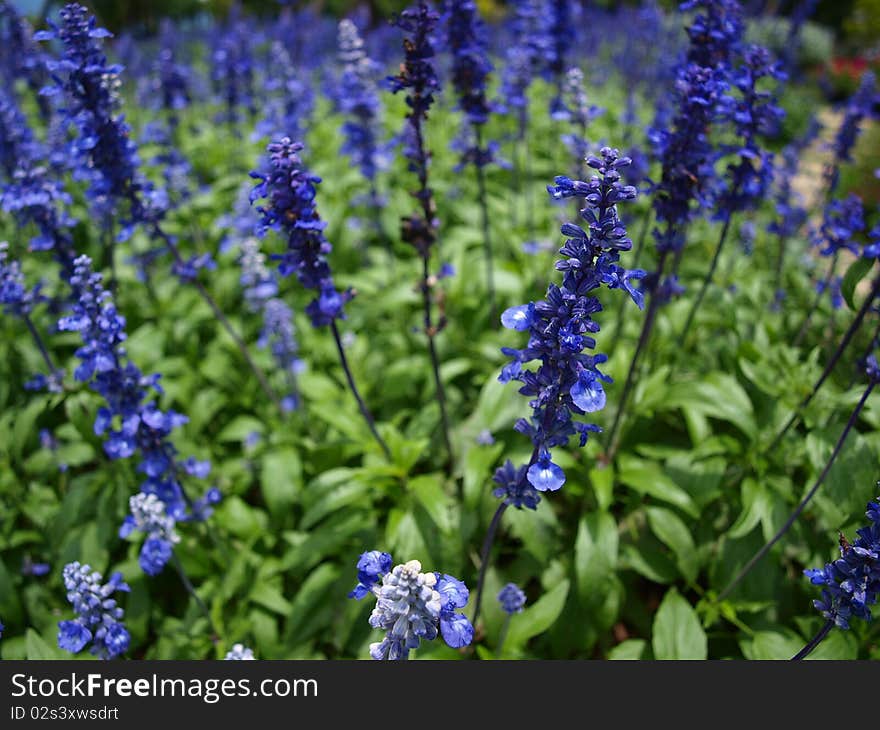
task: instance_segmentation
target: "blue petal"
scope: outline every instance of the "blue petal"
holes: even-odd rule
[[[561,488],[565,481],[565,476],[563,471],[559,466],[548,460],[543,460],[532,465],[527,472],[527,477],[530,484],[537,490],[542,492],[547,491],[555,491]]]
[[[606,396],[600,382],[592,371],[584,370],[579,374],[577,382],[570,388],[570,395],[575,405],[585,412],[590,413],[603,409],[606,403]]]
[[[440,622],[441,633],[446,644],[452,648],[461,648],[470,644],[473,638],[474,633],[474,629],[470,622],[464,615],[456,613],[442,616]]]
[[[509,308],[502,313],[501,317],[501,321],[504,327],[519,331],[524,331],[530,327],[534,319],[534,305],[530,303]]]

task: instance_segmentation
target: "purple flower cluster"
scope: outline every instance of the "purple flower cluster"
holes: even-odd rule
[[[122,654],[129,648],[130,636],[122,621],[124,611],[111,596],[117,592],[129,592],[129,586],[123,581],[121,573],[113,573],[107,583],[102,584],[102,575],[77,561],[66,565],[63,571],[63,579],[68,599],[77,615],[76,619],[60,621],[58,625],[58,644],[60,648],[75,654],[91,643],[91,653],[101,659],[110,659]]]
[[[10,89],[0,85],[0,166],[7,180],[11,179],[22,159],[30,158],[35,144],[32,133],[27,121]]]
[[[344,68],[339,80],[338,96],[339,110],[347,118],[342,127],[344,139],[342,150],[358,167],[365,178],[372,181],[380,170],[387,166],[386,154],[379,142],[381,105],[376,80],[377,71],[376,64],[366,55],[363,42],[354,23],[344,18],[339,24],[339,56]]]
[[[826,564],[823,568],[805,570],[804,574],[809,578],[812,584],[823,586],[820,599],[813,601],[814,605],[826,619],[843,629],[848,629],[852,618],[859,618],[869,622],[872,617],[871,608],[880,593],[880,498],[868,503],[866,514],[870,524],[857,530],[858,538],[851,544],[841,534],[840,545],[840,558]],[[875,370],[874,380],[878,380],[877,364],[875,359],[871,367]]]
[[[249,116],[253,117],[256,113],[254,89],[255,72],[253,56],[251,50],[254,45],[253,30],[242,19],[234,18],[229,26],[219,35],[211,55],[211,79],[215,94],[224,106],[223,111],[217,116],[218,121],[234,124],[240,120],[241,108],[245,108]]]
[[[177,461],[175,448],[169,439],[172,431],[188,421],[186,417],[173,411],[162,411],[149,396],[151,391],[162,394],[158,375],[144,376],[134,363],[124,358],[125,320],[117,311],[108,293],[103,288],[101,275],[92,271],[91,260],[84,255],[75,260],[75,272],[70,281],[73,291],[72,313],[58,322],[59,330],[79,332],[83,343],[76,353],[80,363],[74,374],[77,380],[87,383],[104,398],[105,405],[98,410],[94,426],[95,434],[104,437],[104,451],[111,460],[141,456],[137,469],[147,477],[140,488],[144,494],[156,496],[164,505],[166,513],[175,520],[205,519],[221,497],[214,487],[196,502],[190,502],[180,482],[181,471],[203,480],[210,472],[210,464],[192,459]]]
[[[479,129],[488,122],[492,109],[487,96],[488,78],[493,69],[488,53],[485,27],[473,0],[447,0],[445,7],[446,46],[451,56],[451,79],[458,101],[458,108],[464,113],[465,125],[452,146],[461,154],[459,169],[468,163],[482,167],[494,161],[497,143],[484,144]]]
[[[446,644],[454,649],[470,645],[475,631],[469,620],[457,610],[466,607],[470,593],[463,582],[452,576],[434,572],[422,573],[419,561],[414,560],[392,567],[393,560],[390,554],[378,551],[371,551],[361,555],[358,561],[358,584],[349,594],[350,598],[360,600],[370,593],[378,598],[369,620],[370,626],[386,631],[385,639],[370,646],[371,658],[378,660],[407,660],[410,651],[419,647],[422,641],[431,641],[441,635]]]
[[[4,313],[20,317],[29,315],[35,304],[43,300],[40,291],[42,287],[38,284],[31,288],[26,287],[24,276],[19,262],[9,258],[8,249],[8,242],[0,242],[0,304],[3,308]]]
[[[714,177],[715,150],[709,137],[710,126],[719,116],[720,106],[728,89],[727,74],[721,70],[689,64],[681,69],[675,88],[678,110],[669,128],[655,133],[656,148],[662,163],[661,179],[655,186],[652,204],[657,221],[662,225],[654,231],[658,251],[676,251],[684,246],[686,227],[693,215],[692,204],[695,200],[703,205],[709,205]]]
[[[546,11],[549,16],[547,32],[548,42],[546,57],[546,74],[556,83],[557,91],[550,103],[550,111],[552,117],[564,111],[563,90],[563,79],[569,65],[566,61],[570,54],[570,47],[576,43],[577,34],[571,17],[570,0],[550,0],[546,5]]]
[[[270,47],[271,63],[275,72],[266,77],[264,85],[266,100],[262,109],[263,117],[255,126],[256,136],[273,138],[285,134],[297,139],[304,137],[309,119],[314,109],[315,94],[307,75],[292,59],[285,44],[280,41],[274,41]]]
[[[582,197],[586,203],[580,214],[587,227],[565,223],[560,230],[567,239],[555,268],[563,273],[562,286],[550,283],[544,300],[510,308],[502,314],[502,322],[506,328],[529,332],[529,341],[524,349],[503,348],[503,352],[511,358],[499,377],[502,383],[517,380],[522,383],[520,394],[532,397],[533,417],[516,422],[516,430],[529,436],[534,446],[532,458],[527,467],[516,469],[509,461],[496,472],[496,494],[516,506],[535,507],[539,496],[532,491],[555,491],[563,485],[565,477],[562,469],[552,461],[551,449],[568,443],[571,436],[577,434],[583,447],[590,432],[598,432],[598,426],[573,420],[573,416],[596,412],[605,406],[603,383],[611,380],[597,368],[608,359],[604,354],[588,355],[582,351],[595,348],[596,342],[593,336],[600,328],[591,316],[603,309],[600,300],[592,293],[603,285],[611,289],[624,288],[640,308],[643,304],[642,294],[633,287],[633,281],[645,276],[642,270],[627,270],[619,265],[620,254],[633,246],[617,211],[617,204],[636,198],[636,188],[620,183],[620,170],[631,162],[608,147],[601,149],[601,158],[591,156],[585,162],[598,173],[587,182],[560,177],[547,189],[555,199]],[[541,361],[537,371],[526,370],[523,365],[534,360]]]
[[[842,200],[833,200],[826,206],[821,227],[821,243],[820,254],[824,256],[832,256],[838,254],[841,250],[846,250],[856,256],[861,255],[861,249],[858,237],[865,229],[864,207],[860,197],[852,193]]]
[[[135,225],[161,216],[161,209],[152,208],[162,197],[154,195],[153,187],[140,173],[137,146],[130,137],[130,128],[121,114],[117,114],[120,65],[110,65],[101,47],[102,40],[112,35],[108,31],[97,26],[95,18],[83,6],[73,3],[65,6],[60,12],[61,26],[50,23],[51,30],[37,32],[34,37],[39,40],[59,39],[64,47],[60,60],[46,62],[53,81],[41,93],[64,96],[64,118],[78,128],[78,136],[72,144],[71,151],[77,161],[74,173],[75,178],[89,180],[88,194],[101,215],[109,219],[114,214],[117,202],[128,201],[131,207],[119,234],[120,241],[129,237]]]
[[[761,147],[760,138],[775,135],[785,114],[776,104],[774,92],[759,89],[766,79],[780,81],[786,78],[779,64],[773,62],[769,52],[761,46],[750,46],[744,51],[742,64],[730,72],[730,88],[739,92],[736,97],[730,96],[726,106],[726,113],[740,139],[737,145],[722,147],[722,152],[732,153],[738,156],[738,162],[728,164],[728,175],[720,179],[717,192],[718,206],[716,216],[723,219],[733,213],[751,208],[763,201],[772,182],[774,169],[773,155]]]
[[[584,79],[583,72],[578,68],[570,68],[566,74],[562,86],[562,101],[553,118],[569,121],[574,131],[563,134],[562,139],[575,159],[582,160],[588,156],[590,144],[586,138],[587,129],[592,121],[603,113],[603,109],[594,105],[590,104],[584,87]]]
[[[303,145],[285,137],[268,145],[269,169],[266,173],[252,172],[251,176],[260,181],[251,192],[250,199],[252,203],[259,199],[267,199],[267,204],[256,207],[261,216],[257,231],[263,236],[270,227],[283,233],[287,240],[287,252],[279,256],[279,271],[284,277],[294,273],[302,285],[319,293],[306,309],[314,327],[328,325],[335,320],[344,318],[344,306],[352,297],[351,291],[340,292],[336,289],[327,257],[332,249],[323,232],[326,225],[318,213],[315,201],[317,184],[322,180],[306,170],[298,153],[303,149]]]
[[[434,101],[434,94],[440,90],[440,83],[433,64],[434,52],[431,36],[439,20],[438,15],[423,2],[413,8],[404,11],[397,20],[396,24],[406,35],[404,42],[405,61],[401,64],[399,74],[388,79],[392,92],[406,91],[406,100],[408,108],[407,123],[404,133],[404,154],[408,161],[408,170],[416,174],[419,182],[418,189],[412,193],[421,206],[421,214],[414,214],[404,220],[402,228],[403,241],[413,245],[424,258],[436,239],[435,205],[432,191],[428,184],[428,170],[431,156],[425,144],[424,125],[429,109]]]
[[[45,71],[43,55],[36,43],[30,25],[18,14],[12,2],[2,1],[0,5],[0,68],[5,84],[15,79],[24,79],[31,92],[37,93],[45,82]],[[51,111],[45,98],[37,97],[40,115],[47,119]]]
[[[506,63],[502,74],[501,91],[506,106],[515,110],[521,122],[528,116],[528,101],[527,92],[536,74],[540,72],[548,50],[548,39],[544,31],[542,22],[543,12],[541,0],[523,0],[516,4],[511,21],[511,41],[506,53]]]
[[[737,0],[688,0],[680,4],[680,10],[684,12],[696,10],[696,14],[687,29],[690,44],[686,62],[705,67],[716,67],[729,65],[734,55],[738,52],[744,30],[741,8]]]
[[[835,192],[838,186],[841,164],[852,161],[851,153],[859,135],[863,119],[874,117],[874,109],[878,101],[875,75],[870,71],[863,74],[859,87],[847,103],[843,120],[832,145],[833,160],[828,167],[825,174],[829,197]]]

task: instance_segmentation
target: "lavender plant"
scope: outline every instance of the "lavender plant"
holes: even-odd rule
[[[150,575],[158,574],[171,557],[175,521],[205,520],[211,514],[211,506],[221,500],[217,488],[208,489],[203,496],[194,501],[183,488],[182,474],[202,479],[207,478],[211,463],[192,459],[179,460],[170,438],[171,433],[187,421],[187,417],[173,411],[161,411],[150,395],[162,395],[158,375],[145,376],[126,355],[123,345],[126,338],[125,320],[118,312],[103,284],[101,275],[93,272],[91,259],[83,255],[75,261],[75,272],[71,280],[74,295],[71,313],[58,321],[59,330],[78,332],[83,342],[76,354],[80,362],[73,375],[78,381],[85,382],[104,399],[105,405],[98,410],[94,425],[96,435],[104,437],[104,452],[112,460],[140,456],[138,470],[146,476],[139,489],[145,497],[131,500],[132,513],[120,532],[125,537],[137,528],[148,536],[141,550],[141,567]],[[163,507],[165,517],[155,515],[159,502]]]
[[[432,641],[440,635],[448,646],[458,649],[469,645],[473,639],[474,629],[467,617],[456,611],[467,606],[469,592],[465,584],[452,576],[438,573],[421,573],[421,562],[414,560],[391,567],[393,561],[390,554],[372,550],[361,555],[358,564],[358,584],[348,597],[360,600],[370,593],[377,597],[377,602],[369,620],[370,626],[387,632],[382,641],[370,644],[370,656],[376,660],[407,660],[412,650],[418,649],[423,641]]]
[[[813,602],[814,606],[827,620],[817,634],[793,659],[797,660],[805,658],[827,635],[835,626],[845,630],[850,629],[850,620],[855,617],[869,622],[872,618],[871,606],[876,603],[880,588],[880,570],[877,565],[880,554],[880,498],[868,503],[866,510],[869,524],[857,530],[858,539],[851,543],[841,534],[840,539],[840,557],[819,569],[808,569],[803,571],[812,584],[822,586],[821,597]],[[871,366],[877,371],[876,359]]]
[[[487,80],[493,69],[486,48],[485,28],[479,14],[475,3],[471,0],[447,0],[445,7],[446,45],[451,56],[451,79],[465,123],[457,145],[461,152],[460,166],[471,164],[476,171],[485,262],[490,321],[494,324],[496,315],[494,275],[494,260],[484,167],[493,161],[496,144],[491,142],[484,144],[483,128],[488,121],[492,110],[487,97]]]
[[[608,459],[612,459],[618,448],[619,430],[637,375],[640,360],[650,340],[659,307],[681,291],[677,276],[678,263],[683,255],[688,225],[696,213],[695,206],[710,205],[714,177],[715,149],[710,138],[711,127],[723,114],[729,85],[728,72],[730,62],[739,46],[742,30],[739,5],[733,0],[695,0],[682,4],[682,10],[699,9],[687,30],[690,41],[686,61],[679,69],[675,89],[677,112],[668,129],[656,133],[656,145],[662,165],[661,178],[655,186],[652,204],[658,226],[654,231],[658,258],[655,270],[646,282],[649,304],[606,444]]]
[[[130,591],[129,586],[123,581],[121,573],[113,573],[108,582],[102,584],[103,576],[88,565],[73,562],[66,565],[63,572],[63,579],[68,599],[77,615],[75,619],[58,622],[58,647],[75,654],[89,645],[91,653],[101,659],[111,659],[124,653],[129,648],[130,634],[122,622],[124,611],[112,597],[114,593]]]
[[[601,431],[597,425],[575,420],[575,416],[594,413],[605,408],[606,399],[603,384],[612,380],[598,368],[608,359],[604,354],[589,355],[583,351],[595,349],[599,325],[591,316],[603,310],[601,302],[593,292],[603,287],[625,290],[641,309],[644,297],[633,285],[646,274],[641,270],[627,270],[619,264],[621,254],[633,246],[616,206],[636,198],[636,188],[622,183],[620,171],[631,161],[607,146],[600,151],[601,157],[590,156],[585,163],[597,173],[587,183],[561,176],[547,189],[554,199],[580,198],[585,201],[580,216],[588,228],[566,222],[560,230],[566,239],[555,268],[563,273],[562,287],[551,283],[543,300],[509,308],[501,316],[505,328],[529,332],[529,341],[524,349],[502,348],[510,360],[499,376],[500,382],[520,381],[520,393],[531,398],[532,416],[516,422],[516,430],[530,438],[534,447],[528,464],[517,468],[508,460],[492,477],[498,485],[493,494],[501,499],[484,541],[473,621],[478,619],[482,590],[489,554],[501,516],[509,506],[536,508],[541,492],[556,491],[566,483],[563,469],[552,460],[552,448],[565,447],[575,435],[583,448],[590,434]],[[536,371],[527,370],[524,365],[537,359],[541,363]]]
[[[261,370],[252,359],[244,342],[208,291],[196,278],[199,269],[213,267],[213,262],[208,254],[196,255],[187,260],[181,253],[174,238],[160,226],[167,207],[167,196],[152,185],[139,170],[137,146],[130,137],[130,129],[123,115],[117,113],[120,67],[108,63],[99,41],[112,35],[98,25],[85,7],[72,3],[60,10],[61,26],[50,24],[51,30],[38,32],[35,36],[38,40],[60,39],[64,49],[61,61],[52,63],[53,84],[44,88],[44,93],[65,96],[65,118],[77,128],[78,136],[73,148],[77,163],[78,174],[88,181],[88,194],[109,231],[112,221],[119,217],[123,225],[117,239],[126,241],[136,226],[142,225],[174,258],[174,270],[181,279],[193,285],[235,343],[266,395],[280,408],[280,404]],[[111,235],[105,246],[104,254],[115,283],[115,245]],[[127,207],[127,218],[122,218],[118,209]]]
[[[739,160],[728,163],[727,175],[719,180],[718,188],[714,194],[717,200],[715,217],[722,221],[722,228],[711,262],[700,289],[690,308],[679,338],[684,344],[697,312],[713,280],[733,217],[737,213],[754,209],[764,200],[773,178],[773,155],[762,147],[760,138],[777,134],[784,112],[777,104],[774,93],[758,88],[764,80],[782,81],[785,77],[780,66],[773,62],[768,51],[761,46],[750,46],[744,51],[742,64],[730,75],[730,86],[739,92],[738,98],[732,98],[726,111],[739,138],[738,144],[728,146],[724,152],[734,152]]]
[[[264,173],[253,171],[250,176],[259,181],[251,193],[251,203],[264,198],[268,203],[256,207],[261,217],[257,232],[262,236],[271,228],[279,231],[286,239],[287,251],[278,257],[280,274],[285,277],[294,274],[304,287],[319,292],[306,309],[313,327],[329,326],[333,335],[341,365],[361,413],[371,433],[387,458],[391,458],[388,446],[377,430],[374,419],[358,391],[350,369],[336,322],[344,317],[344,305],[354,297],[351,290],[340,291],[336,288],[327,256],[333,249],[323,232],[326,225],[319,215],[315,200],[320,179],[305,168],[298,154],[304,146],[285,137],[268,145],[268,171]]]
[[[401,14],[396,23],[405,35],[404,44],[405,58],[398,75],[388,78],[393,92],[405,91],[408,109],[404,154],[408,161],[408,169],[416,175],[419,185],[412,193],[419,206],[418,212],[402,219],[401,238],[415,249],[422,261],[422,275],[420,285],[423,302],[423,320],[441,419],[441,426],[448,458],[452,462],[453,454],[445,391],[440,372],[440,364],[435,339],[445,324],[444,317],[435,326],[432,311],[434,306],[432,290],[438,279],[430,275],[430,259],[437,240],[436,204],[429,183],[430,152],[426,148],[424,126],[428,117],[428,112],[441,85],[433,65],[434,52],[431,36],[440,18],[423,2]]]

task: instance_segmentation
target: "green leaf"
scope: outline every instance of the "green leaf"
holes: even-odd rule
[[[707,637],[693,608],[679,593],[674,587],[668,590],[655,615],[653,625],[652,645],[655,658],[660,660],[681,659],[701,660],[707,658]]]
[[[648,521],[652,531],[675,555],[676,563],[684,578],[691,584],[696,578],[698,569],[696,549],[692,535],[683,521],[672,511],[664,508],[656,507],[647,507]]]
[[[302,466],[298,453],[290,449],[285,449],[265,454],[262,460],[261,489],[270,513],[274,516],[279,516],[288,510],[295,502],[302,485]]]
[[[585,516],[580,522],[575,545],[575,571],[578,595],[582,602],[588,605],[596,603],[596,598],[605,594],[609,579],[613,576],[617,561],[618,549],[618,535],[616,522],[610,514],[603,512],[595,512]]]
[[[622,454],[619,460],[618,480],[627,486],[643,494],[651,496],[674,505],[695,518],[699,516],[699,510],[689,495],[663,472],[659,464],[633,456]]]
[[[263,422],[251,416],[242,416],[235,417],[228,425],[226,425],[216,438],[220,442],[244,442],[251,433],[262,434],[265,428]]]
[[[642,639],[627,639],[613,648],[609,651],[606,658],[610,660],[637,660],[644,659],[648,649],[647,642]]]
[[[856,310],[857,308],[854,303],[854,298],[855,290],[858,284],[871,270],[874,264],[874,259],[860,257],[851,264],[844,275],[841,287],[841,293],[844,299],[851,310]]]
[[[451,506],[451,500],[444,490],[441,474],[426,474],[412,479],[408,482],[408,486],[418,501],[425,509],[439,529],[443,532],[447,533],[452,531]]]
[[[69,659],[70,657],[66,652],[49,644],[33,629],[29,628],[26,632],[26,652],[28,660],[46,660]]]
[[[525,642],[550,628],[561,614],[569,591],[569,580],[562,580],[534,604],[525,608],[523,612],[512,617],[506,643],[506,647],[512,648],[522,646]]]
[[[729,422],[736,426],[747,436],[754,439],[757,429],[753,406],[746,392],[733,376],[724,373],[714,372],[698,381],[676,383],[667,389],[662,405],[666,409],[682,408],[691,410],[697,414]]]
[[[258,582],[255,586],[250,595],[250,600],[267,609],[283,616],[289,616],[291,613],[291,604],[284,598],[279,589],[264,582]]]
[[[744,656],[750,660],[789,660],[804,646],[804,642],[794,636],[768,631],[758,631],[748,640],[741,641],[741,646]]]
[[[728,537],[736,539],[743,537],[750,533],[759,522],[771,519],[773,504],[771,495],[760,482],[749,477],[744,479],[741,488],[742,510],[736,521],[726,533]]]

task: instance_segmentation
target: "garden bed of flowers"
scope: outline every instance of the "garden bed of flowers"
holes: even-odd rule
[[[341,21],[292,4],[261,18],[234,6],[229,15],[110,34],[83,5],[68,4],[33,26],[0,1],[0,347],[0,658],[178,659],[686,659],[879,658],[880,633],[870,619],[880,585],[880,367],[877,362],[880,226],[875,185],[859,182],[879,99],[874,75],[866,69],[848,101],[832,106],[796,58],[806,11],[793,14],[782,54],[751,42],[755,23],[735,0],[692,0],[666,11],[651,3],[609,11],[566,0],[523,0],[486,19],[472,0],[419,1],[390,19],[357,11]]]

